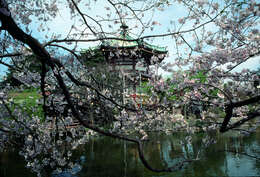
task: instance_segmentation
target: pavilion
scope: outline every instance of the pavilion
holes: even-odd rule
[[[135,39],[129,35],[128,26],[122,23],[121,27],[121,31],[117,38],[118,39],[112,39],[102,40],[100,45],[94,49],[101,51],[104,57],[105,62],[109,64],[113,71],[119,71],[123,72],[125,76],[130,76],[126,78],[133,78],[127,80],[128,84],[130,81],[133,86],[135,91],[138,82],[138,78],[143,80],[149,78],[149,66],[156,63],[160,63],[165,57],[168,52],[165,47],[161,47],[149,44],[141,39]]]

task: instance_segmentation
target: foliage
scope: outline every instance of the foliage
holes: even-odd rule
[[[223,132],[239,127],[247,122],[260,116],[259,103],[260,98],[259,89],[253,84],[259,81],[259,76],[248,68],[241,70],[236,70],[239,66],[255,57],[259,57],[259,26],[260,6],[259,2],[253,1],[227,0],[223,1],[191,0],[166,1],[162,0],[132,1],[111,0],[105,1],[90,1],[86,3],[80,0],[56,1],[38,1],[26,0],[22,1],[0,0],[0,19],[1,23],[0,32],[0,63],[12,69],[11,75],[23,83],[28,88],[40,88],[39,96],[35,95],[36,89],[29,94],[34,95],[31,101],[20,101],[25,105],[22,109],[15,103],[28,94],[23,91],[19,94],[12,92],[13,87],[5,84],[0,93],[0,149],[2,150],[12,144],[20,150],[20,154],[24,156],[28,166],[40,176],[47,169],[59,171],[68,168],[72,168],[76,164],[70,159],[72,151],[80,145],[86,143],[90,135],[97,133],[135,143],[138,147],[140,159],[149,170],[156,172],[166,172],[177,171],[186,163],[191,163],[195,159],[185,159],[171,167],[164,169],[154,169],[144,158],[142,146],[142,141],[149,139],[148,131],[161,131],[166,133],[183,130],[192,133],[198,130],[214,130],[218,129]],[[149,82],[142,84],[140,89],[148,95],[148,106],[142,106],[136,100],[137,94],[129,95],[128,88],[124,83],[125,77],[135,83],[137,78],[121,70],[117,73],[114,68],[105,64],[101,51],[94,49],[88,49],[85,53],[77,54],[81,43],[90,43],[112,39],[120,40],[114,35],[118,33],[113,27],[119,27],[126,22],[130,24],[136,24],[136,28],[131,30],[137,37],[128,41],[144,41],[164,38],[174,49],[169,56],[174,63],[160,63],[162,56],[149,51],[151,58],[143,58],[155,66],[149,68]],[[66,34],[50,26],[51,21],[58,23],[57,16],[60,9],[64,9],[72,18],[66,18],[66,23],[69,27]],[[119,56],[130,57],[138,60],[140,52],[135,48],[126,53],[119,45],[108,54],[108,59],[114,59]],[[201,121],[186,118],[186,112],[180,113],[180,108],[190,106],[200,109],[195,111]],[[158,20],[156,15],[171,11],[177,7],[184,10],[182,14],[163,20]],[[165,81],[158,76],[158,67],[172,73],[172,77]],[[24,110],[35,105],[37,113]],[[59,55],[59,49],[69,53],[66,57]],[[35,99],[39,100],[42,107],[43,116],[37,104]],[[102,12],[98,9],[98,14],[92,13],[95,7],[102,8]],[[9,95],[18,96],[11,101]],[[174,70],[172,66],[178,66],[179,70]],[[36,27],[40,35],[36,37]]]
[[[81,51],[81,54],[79,58],[80,62],[82,63],[88,67],[97,67],[105,64],[105,59],[102,52],[99,48],[89,48],[89,49]]]

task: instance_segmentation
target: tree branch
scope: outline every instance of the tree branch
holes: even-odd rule
[[[0,64],[1,64],[5,66],[14,70],[21,71],[23,71],[19,68],[15,67],[0,60]]]
[[[70,72],[66,71],[65,73],[66,73],[69,78],[70,78],[72,82],[79,86],[85,86],[95,91],[97,94],[105,99],[110,101],[110,102],[123,109],[125,109],[136,112],[138,110],[131,108],[127,107],[119,104],[115,101],[112,99],[107,97],[98,91],[97,89],[85,82],[80,81],[75,78],[74,77]]]
[[[227,73],[231,71],[241,64],[244,63],[249,60],[249,59],[260,55],[260,49],[258,52],[251,54],[246,58],[245,59],[234,66],[224,73]]]
[[[87,27],[89,28],[92,33],[96,36],[96,32],[94,32],[92,28],[91,28],[87,22],[86,18],[85,18],[83,13],[82,13],[77,5],[74,0],[71,0],[76,9],[82,18]]]
[[[10,54],[0,55],[0,58],[12,57],[24,55],[21,53],[14,53]]]
[[[239,126],[248,121],[260,115],[259,115],[260,113],[258,112],[249,113],[247,118],[237,122],[233,124],[228,127],[227,127],[233,115],[233,109],[237,107],[241,107],[247,105],[259,102],[260,100],[260,95],[253,97],[245,100],[234,103],[227,104],[225,109],[226,115],[221,126],[220,131],[221,132],[225,132],[229,130]]]
[[[58,47],[63,49],[69,52],[78,59],[79,58],[77,54],[72,50],[60,45],[54,44],[46,44],[48,45],[44,45],[44,47],[49,46]]]
[[[196,27],[186,30],[180,31],[169,33],[154,35],[149,35],[145,36],[135,39],[125,39],[114,37],[95,38],[93,39],[64,39],[60,40],[56,39],[48,42],[48,43],[44,45],[46,45],[54,43],[71,42],[94,42],[104,40],[113,40],[130,41],[137,41],[149,38],[158,38],[162,37],[173,36],[179,34],[191,32],[196,30],[204,26],[209,23],[214,22],[214,20],[222,13],[220,13],[215,16],[215,17],[208,21]]]
[[[1,128],[0,127],[0,131],[6,133],[10,133],[12,132]]]

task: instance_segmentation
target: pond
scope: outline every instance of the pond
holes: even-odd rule
[[[256,133],[249,135],[242,135],[237,132],[229,132],[225,134],[221,134],[214,132],[206,134],[201,133],[189,136],[182,133],[178,133],[171,135],[165,135],[153,134],[149,136],[150,140],[144,143],[144,154],[146,159],[153,168],[163,168],[172,166],[176,163],[185,159],[198,159],[194,162],[185,164],[183,169],[176,172],[168,173],[158,173],[152,172],[145,168],[139,157],[137,148],[135,144],[122,141],[106,137],[102,137],[90,139],[88,143],[80,148],[74,153],[74,157],[79,159],[79,166],[75,169],[73,174],[66,172],[58,174],[52,174],[52,176],[75,177],[160,177],[191,176],[197,177],[206,176],[260,176],[260,128]],[[25,163],[22,157],[14,152],[6,152],[0,154],[0,177],[32,177],[37,175],[31,173],[29,169],[25,168]]]

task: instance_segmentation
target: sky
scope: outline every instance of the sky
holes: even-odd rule
[[[179,5],[173,5],[162,11],[157,10],[153,13],[151,12],[145,15],[144,19],[148,20],[151,17],[153,17],[153,21],[160,23],[154,26],[153,32],[149,29],[145,31],[144,35],[149,35],[167,33],[168,28],[167,27],[171,26],[170,22],[172,21],[176,23],[178,29],[178,19],[183,17],[187,15],[187,11],[185,11],[183,7]],[[44,41],[44,36],[47,35],[51,36],[53,32],[64,35],[60,38],[62,38],[68,33],[70,29],[70,25],[74,23],[74,21],[70,19],[70,14],[67,5],[63,5],[63,7],[59,9],[57,17],[51,21],[46,24],[50,29],[50,31],[38,32],[37,27],[38,29],[39,23],[35,20],[33,20],[29,27],[31,35],[37,39],[42,42]],[[175,45],[173,39],[169,38],[156,38],[149,42],[149,43],[160,46],[166,47],[169,52],[169,56],[163,61],[168,62],[173,62],[175,57]],[[104,0],[99,0],[95,3],[90,4],[91,9],[87,8],[90,6],[85,6],[87,9],[82,9],[83,11],[85,10],[94,17],[98,16],[102,16],[106,17],[109,11],[106,11],[107,7],[113,8]],[[239,71],[246,67],[246,68],[257,69],[258,66],[260,66],[260,56],[248,60],[248,61],[238,67],[235,71]],[[99,45],[96,41],[95,43],[80,43],[78,48],[85,49],[89,47]],[[138,34],[141,28],[135,28],[130,31],[130,35]],[[132,21],[126,21],[126,23],[130,28],[136,25],[136,23]],[[7,68],[3,66],[0,66],[0,75],[3,75]],[[120,25],[111,25],[113,31],[118,30]],[[182,27],[183,30],[192,28],[191,24],[186,24],[188,25]],[[108,26],[109,24],[105,24],[103,27],[106,30],[111,30]],[[171,74],[160,70],[160,73],[167,75]],[[187,37],[186,40],[192,42],[192,38]],[[79,28],[84,28],[78,24],[74,24]],[[211,28],[210,24],[207,28]],[[180,49],[184,51],[184,48]]]

